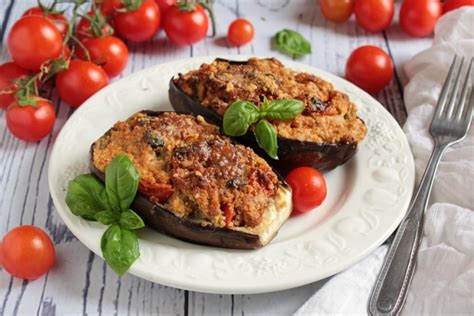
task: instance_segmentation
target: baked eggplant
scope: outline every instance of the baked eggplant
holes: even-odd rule
[[[236,143],[221,134],[218,127],[207,122],[203,117],[171,112],[158,112],[145,111],[134,114],[124,122],[118,122],[91,146],[90,155],[90,171],[104,181],[104,170],[113,158],[119,155],[127,155],[135,165],[141,176],[137,194],[132,207],[142,218],[149,227],[180,239],[196,243],[228,248],[245,249],[253,249],[261,247],[270,242],[292,211],[291,190],[282,177],[271,168],[264,159],[255,154],[252,149]]]
[[[237,100],[254,102],[258,107],[266,97],[268,100],[285,99],[297,99],[303,101],[305,105],[303,113],[292,120],[286,121],[273,120],[271,122],[277,131],[279,148],[278,153],[279,160],[272,159],[259,148],[251,130],[237,141],[251,147],[284,175],[298,166],[310,166],[322,171],[328,171],[348,161],[356,152],[357,146],[364,138],[367,130],[365,124],[357,115],[356,105],[351,102],[347,95],[334,89],[331,84],[309,73],[297,72],[287,68],[275,58],[263,59],[252,58],[247,61],[230,61],[223,59],[217,59],[210,64],[203,64],[200,68],[170,79],[169,98],[174,110],[203,116],[208,120],[220,126],[222,125],[222,118],[227,107]]]

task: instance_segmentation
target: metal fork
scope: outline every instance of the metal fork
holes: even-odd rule
[[[427,206],[433,183],[435,174],[442,155],[448,147],[463,140],[466,136],[470,126],[474,100],[470,81],[473,59],[470,59],[464,79],[464,83],[461,91],[461,75],[463,68],[464,59],[455,55],[440,94],[439,100],[433,116],[430,128],[430,133],[434,141],[434,149],[428,163],[417,192],[412,201],[409,210],[401,223],[389,249],[371,294],[368,307],[369,315],[397,315],[403,307],[408,289],[414,273],[418,249],[422,238],[424,215]]]

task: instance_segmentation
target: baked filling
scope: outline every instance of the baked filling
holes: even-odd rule
[[[172,112],[165,112],[157,116],[148,115],[144,113],[137,113],[125,121],[116,123],[111,130],[95,142],[92,159],[96,168],[103,172],[113,158],[119,155],[127,155],[141,174],[139,192],[147,196],[152,202],[162,204],[177,216],[214,227],[241,228],[251,229],[261,227],[269,215],[267,210],[280,207],[279,203],[287,203],[288,192],[280,192],[278,178],[266,161],[255,154],[252,149],[231,142],[229,138],[221,135],[217,126],[209,124],[200,116],[183,115]],[[278,198],[281,194],[285,195],[281,202]],[[290,202],[285,208],[291,208]]]
[[[281,62],[274,58],[266,59],[251,58],[245,63],[234,63],[218,59],[210,64],[203,64],[200,68],[178,76],[175,80],[175,84],[186,94],[206,107],[223,116],[225,111],[234,101],[241,100],[250,101],[259,106],[265,97],[269,100],[294,98],[304,102],[305,108],[302,114],[291,120],[285,121],[273,120],[272,123],[277,130],[279,136],[287,139],[320,143],[359,143],[365,136],[367,129],[364,123],[357,115],[357,107],[349,99],[347,95],[334,89],[332,84],[314,75],[285,68]]]

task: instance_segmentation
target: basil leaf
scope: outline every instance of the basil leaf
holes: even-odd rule
[[[133,201],[137,191],[140,176],[136,168],[127,156],[123,155],[114,158],[108,166],[105,171],[106,192],[112,209],[118,212],[122,210],[127,210]]]
[[[109,210],[105,210],[107,211],[102,211],[95,214],[95,216],[94,216],[97,221],[105,225],[108,225],[119,222],[118,221],[118,219],[115,213]]]
[[[293,118],[301,114],[304,109],[304,103],[301,101],[293,99],[285,99],[281,100],[275,100],[268,103],[264,104],[260,111],[262,116],[280,120],[288,120]]]
[[[277,152],[278,152],[277,134],[275,129],[271,123],[262,118],[256,126],[254,133],[258,144],[272,159],[278,160]]]
[[[102,182],[91,174],[85,174],[77,177],[68,183],[68,189],[65,201],[73,214],[77,216],[80,216],[88,220],[95,221],[95,215],[96,213],[110,208],[105,188]]]
[[[254,104],[250,102],[240,101],[236,101],[225,111],[223,121],[223,129],[225,134],[231,136],[240,136],[244,135],[247,131],[250,125],[254,123],[258,119],[259,115],[259,110]]]
[[[132,210],[128,209],[130,210],[123,211],[120,216],[120,223],[121,227],[129,229],[136,229],[144,227],[145,225],[143,221],[138,214],[137,214]]]
[[[138,238],[134,232],[125,228],[121,228],[118,224],[113,224],[104,233],[101,240],[101,249],[105,260],[110,267],[120,276],[124,274],[136,260],[140,256]]]
[[[293,56],[300,57],[306,54],[311,54],[311,45],[302,35],[295,31],[287,29],[283,29],[277,33],[274,38],[274,44],[277,49],[281,52]]]

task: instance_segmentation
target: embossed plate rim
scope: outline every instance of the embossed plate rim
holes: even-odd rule
[[[190,290],[212,293],[229,294],[249,294],[276,291],[304,285],[330,276],[354,264],[379,246],[396,228],[405,214],[413,191],[414,179],[414,163],[410,148],[403,132],[394,119],[381,104],[365,92],[343,79],[311,66],[295,62],[283,61],[288,67],[313,73],[333,83],[335,87],[348,94],[355,103],[361,104],[360,113],[369,127],[369,133],[353,160],[356,175],[353,188],[345,202],[334,215],[303,236],[270,244],[257,251],[230,250],[201,246],[183,242],[146,230],[140,233],[141,258],[130,268],[130,273],[157,283]],[[55,141],[49,163],[48,178],[52,199],[61,218],[76,237],[90,249],[100,256],[100,236],[105,229],[102,225],[85,221],[73,215],[64,203],[66,183],[79,173],[87,170],[87,155],[90,143],[119,119],[123,119],[136,110],[134,104],[125,104],[127,99],[133,97],[137,104],[152,104],[167,97],[167,82],[172,75],[194,68],[217,57],[217,55],[186,59],[157,65],[140,71],[115,82],[102,90],[84,103],[68,120]],[[245,59],[252,56],[233,55],[224,57],[230,59]]]

